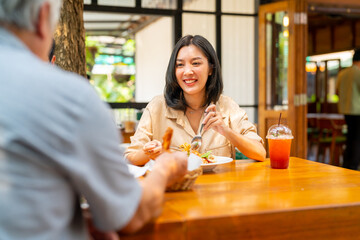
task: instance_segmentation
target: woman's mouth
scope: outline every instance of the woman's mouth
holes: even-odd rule
[[[194,79],[184,79],[186,80],[182,80],[184,81],[186,85],[192,85],[198,80]]]

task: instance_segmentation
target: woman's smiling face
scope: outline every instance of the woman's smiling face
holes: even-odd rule
[[[205,96],[205,88],[208,77],[212,72],[207,58],[199,48],[193,45],[188,45],[190,46],[185,46],[180,49],[176,58],[175,73],[177,81],[184,93],[184,95],[189,95],[200,94]]]

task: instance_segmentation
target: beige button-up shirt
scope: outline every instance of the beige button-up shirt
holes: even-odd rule
[[[176,148],[185,142],[190,143],[192,139],[196,134],[193,130],[186,116],[183,111],[175,110],[167,106],[165,101],[164,96],[157,96],[149,103],[144,111],[134,135],[131,139],[131,144],[125,152],[125,156],[137,150],[141,150],[146,143],[153,140],[158,140],[162,143],[162,137],[169,126],[173,129],[173,135],[170,148]],[[221,112],[225,124],[235,131],[245,136],[263,143],[262,137],[258,136],[255,126],[252,123],[248,121],[248,117],[245,111],[239,107],[237,103],[229,97],[221,95],[220,99],[216,104],[217,111]],[[202,133],[202,143],[201,148],[197,151],[204,153],[211,150],[214,155],[235,158],[235,147],[224,136],[213,130],[210,129]],[[201,126],[201,120],[199,124]]]

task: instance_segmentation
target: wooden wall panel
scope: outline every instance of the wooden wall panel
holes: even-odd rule
[[[336,24],[330,25],[326,27],[313,27],[309,29],[308,36],[308,56],[338,51],[351,50],[356,47],[360,47],[360,20],[353,20],[345,19]]]
[[[307,0],[308,3],[314,3],[326,5],[338,5],[342,6],[346,5],[355,6],[360,6],[360,1],[358,0],[340,0],[342,1],[336,0]]]
[[[352,28],[351,24],[345,24],[341,25],[338,25],[334,27],[334,50],[336,51],[340,51],[350,49],[354,48],[353,47],[353,39]]]
[[[356,31],[355,38],[355,45],[358,47],[360,47],[360,20],[356,22],[355,27]]]
[[[316,53],[322,53],[331,52],[331,28],[329,27],[325,27],[323,28],[319,28],[316,32],[315,42],[316,48]]]
[[[311,33],[309,30],[308,35],[308,53],[312,53],[315,52],[316,49],[314,49],[315,45],[312,43],[314,43],[314,39],[316,35],[314,30],[314,32],[311,31]],[[307,54],[310,55],[312,54]]]

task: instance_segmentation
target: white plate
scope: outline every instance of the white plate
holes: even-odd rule
[[[232,162],[233,160],[232,158],[220,156],[214,156],[216,161],[217,162],[213,163],[201,164],[201,166],[203,170],[203,172],[207,172],[211,171],[216,167],[219,165]]]

